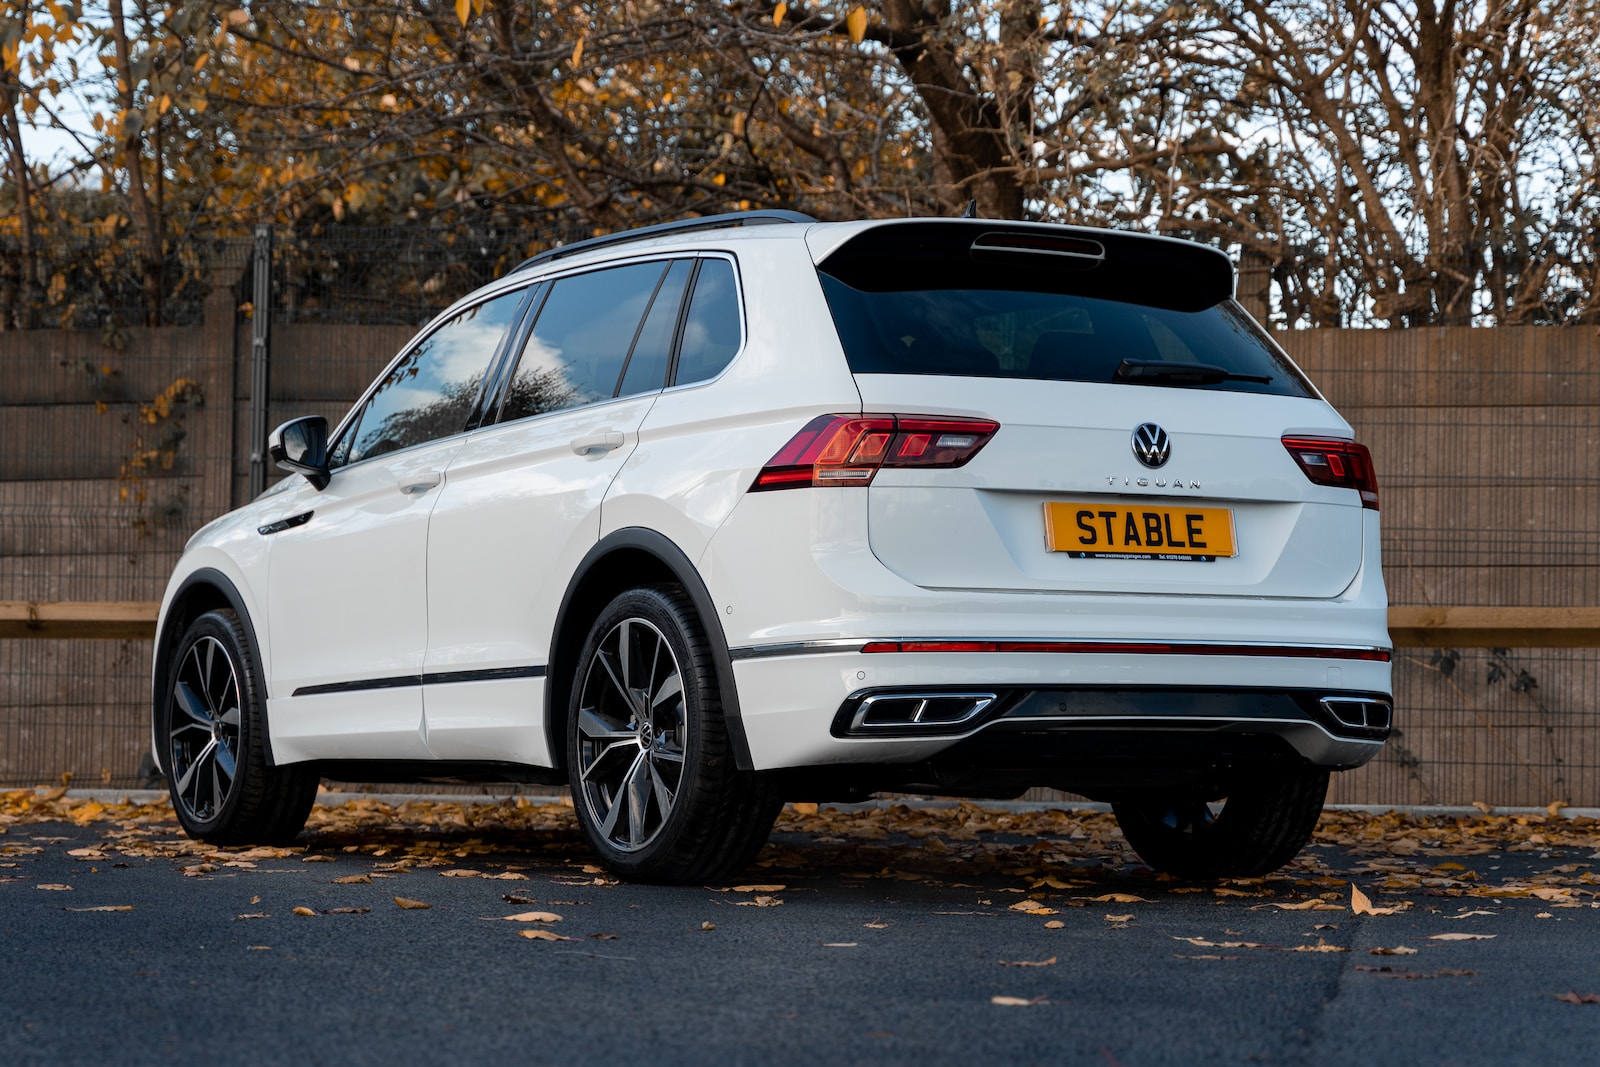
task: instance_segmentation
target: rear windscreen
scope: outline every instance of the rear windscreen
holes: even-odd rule
[[[1248,315],[1229,299],[1200,310],[1180,310],[1068,293],[1017,288],[1012,274],[1011,287],[987,288],[996,278],[970,279],[972,287],[891,289],[857,290],[822,268],[821,282],[852,373],[948,375],[1110,383],[1128,380],[1117,375],[1124,360],[1157,365],[1141,380],[1149,384],[1182,384],[1186,387],[1309,397],[1316,393]],[[1222,381],[1177,382],[1161,376],[1165,363],[1221,369],[1229,375]],[[1042,288],[1054,288],[1049,272],[1041,272]]]

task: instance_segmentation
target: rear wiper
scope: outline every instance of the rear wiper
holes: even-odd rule
[[[1142,384],[1210,385],[1228,381],[1240,381],[1265,384],[1272,381],[1271,376],[1234,373],[1221,366],[1196,363],[1182,363],[1154,360],[1141,360],[1129,358],[1122,361],[1114,375],[1114,381]]]

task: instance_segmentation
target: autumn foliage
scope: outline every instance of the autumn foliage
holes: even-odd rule
[[[147,321],[159,321],[171,256],[196,234],[241,233],[261,221],[303,232],[354,225],[473,227],[528,246],[575,229],[596,231],[745,207],[791,207],[825,218],[955,213],[973,199],[980,215],[1132,226],[1216,241],[1269,267],[1284,320],[1311,324],[1600,322],[1595,224],[1600,215],[1600,120],[1586,98],[1600,73],[1593,37],[1600,0],[1518,0],[1481,6],[1428,0],[1095,0],[1071,5],[1028,0],[877,0],[869,3],[615,2],[531,4],[494,0],[402,0],[374,6],[300,0],[142,0],[132,4],[5,0],[0,108],[7,164],[2,230],[19,253],[0,278],[11,327],[67,299],[36,266],[41,234],[110,226],[134,252]],[[92,116],[73,162],[28,160],[20,130],[29,125],[74,124],[63,109],[69,98],[88,102]]]

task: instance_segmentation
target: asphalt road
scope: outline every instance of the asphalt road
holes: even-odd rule
[[[598,879],[574,831],[557,820],[552,828],[506,836],[466,827],[387,827],[380,836],[345,826],[311,834],[308,852],[246,858],[175,853],[171,826],[129,831],[104,822],[15,824],[0,831],[0,1064],[202,1063],[687,1063],[1448,1064],[1595,1063],[1600,1005],[1557,1000],[1566,992],[1600,993],[1600,909],[1419,888],[1390,892],[1372,849],[1321,843],[1295,876],[1218,889],[1161,880],[1111,846],[1078,849],[1070,838],[982,833],[968,842],[970,874],[923,833],[783,832],[740,887],[648,888]],[[1468,855],[1453,879],[1538,880],[1563,865],[1577,879],[1600,855],[1571,847]],[[1381,906],[1411,906],[1395,915],[1352,915],[1347,874]],[[1331,910],[1283,910],[1323,891]],[[533,910],[561,915],[560,921],[504,920]],[[543,930],[576,940],[527,939],[523,930]],[[1482,939],[1435,940],[1440,933],[1493,935]],[[1402,859],[1420,873],[1439,859]],[[397,895],[431,906],[400,908]]]

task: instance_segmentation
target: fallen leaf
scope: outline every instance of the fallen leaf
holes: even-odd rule
[[[619,939],[619,935],[604,933],[597,933],[589,935],[590,939],[599,940],[615,940]]]
[[[1057,962],[1057,957],[1052,957],[1041,961],[1008,961],[1000,960],[999,965],[1007,967],[1043,967],[1055,965]]]
[[[1044,923],[1044,928],[1049,929],[1061,929],[1065,927],[1065,923],[1060,920],[1051,920]]]
[[[1006,1006],[1034,1006],[1048,1002],[1043,995],[1029,999],[1007,996],[992,996],[990,1002],[995,1005]]]
[[[754,893],[769,894],[784,891],[788,886],[781,884],[752,884],[732,887],[731,892],[740,893]]]
[[[115,912],[132,911],[134,906],[128,905],[104,905],[100,906],[79,908],[68,908],[64,910],[72,912]]]
[[[1114,915],[1108,914],[1104,917],[1107,922],[1123,924],[1131,922],[1134,918],[1134,914],[1130,913],[1125,915]]]
[[[252,906],[260,903],[261,899],[259,896],[253,896],[249,902]]]
[[[267,913],[248,913],[234,916],[236,920],[261,919],[268,918],[271,916]]]
[[[1576,1004],[1600,1004],[1600,993],[1589,993],[1579,994],[1574,991],[1570,991],[1565,994],[1556,995],[1554,999],[1564,1002]]]
[[[340,907],[325,909],[323,914],[333,915],[338,914],[362,914],[370,912],[370,907]]]
[[[1398,909],[1393,908],[1379,908],[1372,905],[1370,898],[1352,883],[1350,888],[1352,896],[1351,905],[1352,913],[1356,915],[1394,915]]]
[[[1408,955],[1417,954],[1418,950],[1407,946],[1398,946],[1394,948],[1375,947],[1369,950],[1370,954],[1374,955],[1389,956]]]
[[[1312,910],[1324,904],[1324,901],[1319,898],[1313,898],[1293,904],[1277,902],[1269,902],[1251,906],[1251,910],[1257,910],[1267,908],[1273,908],[1291,911]]]
[[[553,912],[539,911],[530,911],[507,916],[498,917],[503,921],[522,922],[535,922],[550,923],[562,921],[562,916]]]
[[[432,908],[431,904],[418,900],[398,896],[394,896],[394,901],[401,909],[410,910],[418,910]]]
[[[1173,939],[1183,941],[1199,947],[1228,948],[1259,948],[1263,947],[1260,943],[1244,942],[1214,942],[1199,938],[1174,936]]]
[[[1554,918],[1553,914],[1550,912],[1540,912],[1535,915],[1535,919],[1549,919]]]
[[[64,884],[55,884],[38,884],[35,889],[50,891],[72,891],[74,887]]]
[[[509,904],[520,905],[535,905],[539,903],[536,899],[516,894],[502,894],[502,900]]]
[[[866,923],[862,925],[866,928],[877,929],[884,929],[888,928],[889,924],[881,923]]]
[[[1319,938],[1317,945],[1308,945],[1296,946],[1292,951],[1301,952],[1326,953],[1339,953],[1350,952],[1348,948],[1341,946],[1331,945]]]
[[[735,902],[737,906],[770,907],[775,907],[783,904],[783,900],[775,897],[763,895],[759,895],[750,900]]]
[[[799,802],[790,804],[791,809],[797,814],[804,815],[815,815],[818,811],[818,804],[809,802]]]
[[[858,942],[838,942],[836,943],[823,943],[822,947],[858,947]]]
[[[1057,909],[1053,909],[1045,906],[1042,901],[1031,899],[1026,899],[1009,906],[1009,910],[1017,911],[1032,915],[1052,915],[1057,913]]]
[[[1491,934],[1480,934],[1460,932],[1450,932],[1428,936],[1429,940],[1452,941],[1479,940],[1492,939],[1498,935]]]
[[[293,914],[301,916],[313,916],[317,914],[312,908],[301,906],[297,906],[292,909]]]
[[[332,880],[334,884],[371,884],[371,878],[367,875],[361,874],[359,875],[341,876]]]
[[[102,860],[108,858],[106,854],[99,849],[91,847],[86,847],[69,850],[67,854],[78,859],[89,860]]]
[[[519,936],[529,939],[551,941],[579,941],[583,939],[561,935],[546,929],[533,928],[519,931]]]
[[[716,929],[715,924],[709,921],[703,921],[700,927],[701,931],[712,931]]]
[[[1136,895],[1121,893],[1108,893],[1100,896],[1083,898],[1093,902],[1134,903],[1143,902],[1154,902]]]
[[[506,871],[499,874],[491,875],[484,875],[485,878],[495,880],[529,880],[527,875],[517,872]]]
[[[307,863],[315,863],[324,862],[328,863],[337,862],[335,857],[317,854],[318,855],[309,855],[302,857],[302,862]],[[264,858],[279,858],[275,856],[263,857]]]
[[[461,878],[471,878],[482,877],[482,872],[476,870],[456,868],[439,872],[444,877]]]

